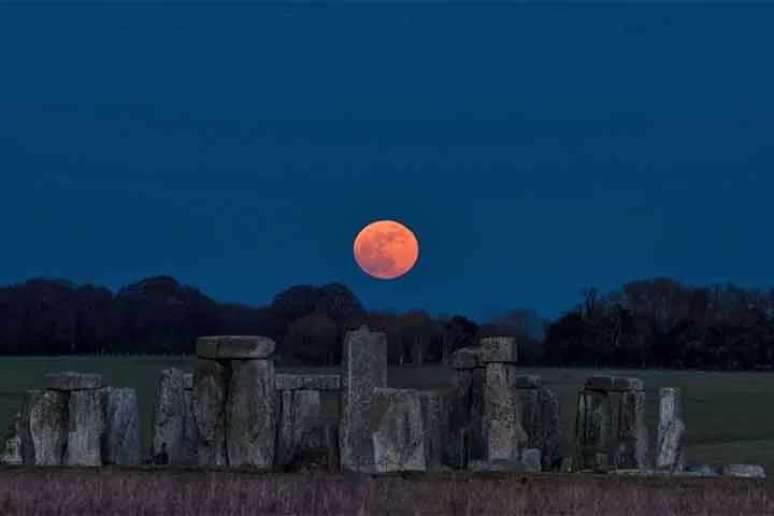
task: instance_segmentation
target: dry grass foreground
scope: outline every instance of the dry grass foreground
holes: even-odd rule
[[[567,475],[466,474],[402,475],[267,474],[246,471],[134,468],[50,468],[0,467],[0,515],[134,515],[138,514],[189,515],[429,515],[554,515],[633,516],[774,514],[774,486],[761,481],[730,478],[705,479],[695,478],[637,478]]]

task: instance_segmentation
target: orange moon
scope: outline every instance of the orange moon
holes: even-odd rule
[[[418,242],[413,232],[401,223],[391,220],[379,220],[365,226],[358,234],[355,239],[353,248],[355,260],[362,270],[373,277],[381,279],[395,279],[405,274],[412,269],[418,259],[419,249]]]

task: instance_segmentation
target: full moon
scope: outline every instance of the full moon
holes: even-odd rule
[[[353,248],[355,260],[362,270],[373,277],[381,279],[395,279],[407,273],[416,263],[419,251],[418,242],[413,232],[401,223],[391,220],[379,220],[365,226],[358,234],[355,239]]]

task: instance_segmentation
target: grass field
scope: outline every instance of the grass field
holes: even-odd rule
[[[690,463],[723,463],[748,462],[764,464],[768,473],[774,473],[774,373],[742,373],[648,370],[607,370],[603,372],[640,377],[645,383],[648,397],[647,420],[653,442],[655,438],[658,387],[675,386],[683,389],[687,424],[687,458]],[[42,387],[45,373],[66,370],[101,373],[109,385],[134,387],[138,391],[143,442],[149,443],[150,419],[154,392],[159,373],[164,367],[175,366],[191,370],[195,361],[192,357],[90,357],[0,358],[0,423],[3,427],[20,405],[25,389]],[[560,400],[565,452],[569,452],[569,443],[573,432],[577,391],[589,375],[600,371],[591,369],[524,368],[524,372],[542,375],[545,384],[556,390]],[[430,366],[419,368],[390,368],[389,383],[396,387],[439,388],[450,384],[450,371],[443,367]],[[327,405],[334,411],[337,404],[332,402]]]

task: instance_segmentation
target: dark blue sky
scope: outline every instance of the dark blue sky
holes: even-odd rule
[[[548,317],[574,305],[583,286],[611,289],[628,280],[665,275],[695,284],[728,281],[770,287],[774,250],[771,230],[774,213],[774,6],[624,5],[380,5],[334,6],[0,6],[0,230],[0,284],[51,275],[116,287],[149,275],[171,274],[220,300],[264,304],[280,289],[299,283],[346,282],[370,308],[426,308],[433,312],[462,312],[481,319],[511,307],[532,307]],[[352,261],[352,239],[360,227],[377,218],[395,218],[409,225],[419,237],[422,251],[416,269],[399,281],[387,282],[367,278]]]

